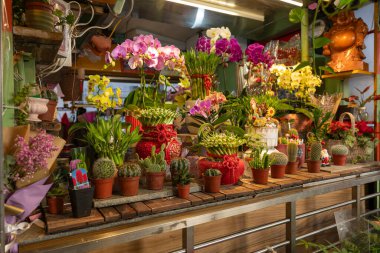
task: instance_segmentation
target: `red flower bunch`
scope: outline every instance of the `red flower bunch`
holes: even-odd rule
[[[373,128],[368,126],[367,122],[363,121],[361,121],[356,123],[356,128],[358,129],[357,134],[359,136],[363,136],[373,138],[374,130]]]
[[[328,130],[328,137],[331,139],[337,140],[341,140],[345,138],[350,132],[351,124],[347,122],[334,121],[330,123]]]

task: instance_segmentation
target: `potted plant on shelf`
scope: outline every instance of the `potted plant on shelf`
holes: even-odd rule
[[[187,199],[189,198],[190,188],[190,176],[188,168],[181,167],[177,172],[176,178],[175,178],[177,185],[178,198]]]
[[[48,99],[49,101],[47,104],[47,112],[38,116],[40,120],[44,121],[48,121],[50,122],[54,121],[56,114],[56,110],[58,98],[57,94],[53,91],[51,90],[44,90],[42,93],[42,97]]]
[[[56,171],[53,175],[53,184],[51,188],[48,192],[46,198],[48,206],[47,209],[48,213],[53,214],[63,214],[64,208],[64,199],[67,194],[67,187],[64,182],[64,176],[63,176],[61,171]]]
[[[212,193],[218,193],[220,190],[221,181],[222,173],[217,169],[207,169],[204,173],[203,175],[204,179],[204,188],[205,192]]]
[[[350,126],[350,123],[343,121],[342,113],[340,117],[342,120],[336,121],[332,121],[329,126],[328,129],[326,145],[329,154],[333,153],[332,152],[332,147],[335,145],[345,145],[346,147],[353,148],[354,145],[356,141],[355,134],[356,130],[355,129],[355,124],[354,124]],[[349,115],[352,121],[353,124],[354,122],[354,117],[352,114],[344,113],[345,115]]]
[[[311,143],[310,148],[310,156],[308,161],[307,162],[308,172],[312,173],[316,173],[320,172],[321,163],[321,159],[322,145],[319,141],[315,141]]]
[[[304,164],[305,160],[305,154],[306,149],[302,139],[299,138],[299,136],[298,131],[294,128],[290,128],[288,132],[285,136],[286,137],[281,137],[279,138],[279,142],[276,148],[279,151],[285,154],[286,156],[288,153],[287,149],[288,147],[288,143],[290,142],[294,142],[298,144],[298,150],[297,154],[298,164],[298,168],[299,168]]]
[[[269,170],[272,162],[268,153],[266,152],[262,153],[263,150],[259,148],[259,149],[254,150],[252,159],[249,163],[249,165],[252,170],[253,177],[254,181],[254,183],[260,184],[264,184],[264,185],[268,183]]]
[[[177,183],[176,184],[176,180],[175,180],[179,171],[183,169],[190,171],[190,161],[186,158],[179,157],[171,160],[170,167],[171,176],[172,180],[172,186],[175,187]]]
[[[298,149],[298,145],[297,143],[292,141],[292,142],[289,143],[287,148],[288,154],[288,162],[286,168],[286,174],[296,174],[296,173],[298,170],[298,164],[297,157]]]
[[[163,143],[158,153],[156,153],[156,146],[152,146],[151,155],[143,159],[139,159],[139,164],[145,173],[147,189],[152,190],[159,190],[163,189],[165,179],[166,171],[166,165],[165,154],[164,149],[165,151],[165,146]]]
[[[285,174],[286,165],[288,164],[288,156],[280,152],[274,152],[270,154],[270,160],[272,161],[271,168],[271,177],[274,178],[283,178]]]
[[[335,145],[331,147],[332,152],[332,156],[334,165],[343,166],[346,164],[346,161],[349,150],[346,146],[342,145]]]
[[[25,17],[26,21],[25,22],[29,27],[46,31],[52,32],[54,28],[54,18],[53,11],[54,7],[51,5],[49,0],[34,0],[30,1],[25,1]]]
[[[121,195],[126,196],[134,196],[138,194],[139,184],[139,179],[141,175],[141,167],[136,163],[128,162],[130,163],[127,163],[123,164],[122,168],[118,168],[118,177],[120,188]]]
[[[95,191],[94,198],[101,199],[103,199],[108,198],[112,196],[112,192],[114,180],[114,177],[117,170],[115,164],[111,159],[107,158],[98,158],[94,163],[92,172],[93,180],[92,180],[95,187]]]

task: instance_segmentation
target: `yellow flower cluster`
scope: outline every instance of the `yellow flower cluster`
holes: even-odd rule
[[[97,109],[103,112],[109,108],[114,108],[122,105],[121,92],[121,88],[116,88],[115,92],[112,87],[109,87],[110,80],[104,76],[100,77],[99,75],[89,75],[88,88],[89,90],[88,95],[86,98],[87,102],[94,104]]]
[[[259,117],[255,119],[253,123],[253,126],[258,127],[265,127],[267,123],[267,118],[265,117]]]
[[[270,71],[278,76],[277,83],[279,87],[288,91],[295,94],[296,97],[305,100],[309,100],[310,96],[314,94],[316,90],[316,87],[320,86],[322,82],[318,76],[313,75],[311,66],[304,67],[296,71],[292,70],[298,66],[296,65],[292,67],[287,67],[284,65],[273,65]]]

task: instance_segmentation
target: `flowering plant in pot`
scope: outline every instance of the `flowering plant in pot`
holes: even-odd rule
[[[335,145],[331,148],[332,152],[332,154],[334,165],[342,166],[346,164],[347,154],[348,156],[349,150],[346,146],[342,145]]]
[[[378,141],[375,137],[374,130],[374,128],[370,127],[367,122],[363,121],[361,121],[356,123],[355,128],[356,126],[355,138],[356,136],[356,142],[354,146],[350,151],[351,164],[352,163],[363,162],[369,160],[371,157],[374,150],[374,147],[377,145]]]
[[[48,206],[47,209],[48,213],[53,214],[62,214],[64,210],[64,198],[66,194],[67,196],[67,186],[64,181],[64,177],[62,173],[62,172],[57,170],[53,173],[52,178],[53,176],[53,182],[52,186],[48,192],[46,198]]]
[[[328,128],[327,137],[328,139],[326,143],[327,148],[329,153],[333,152],[332,151],[332,146],[337,145],[344,145],[351,148],[353,147],[356,141],[355,133],[351,128],[350,124],[347,122],[336,121],[332,121],[329,126]]]
[[[274,178],[283,178],[285,174],[285,172],[286,166],[288,162],[288,156],[280,152],[274,152],[270,154],[270,160],[272,161],[271,168],[271,177]]]
[[[308,161],[307,162],[308,172],[312,173],[316,173],[320,172],[321,162],[321,158],[322,146],[321,142],[317,141],[315,141],[311,143],[310,148],[310,156]]]
[[[207,169],[204,173],[203,175],[204,179],[204,188],[205,192],[214,193],[218,193],[220,190],[221,181],[222,173],[217,169]]]
[[[177,186],[178,197],[180,198],[187,199],[189,198],[190,188],[190,178],[189,169],[184,167],[181,167],[177,172],[176,178],[175,179]]]
[[[252,151],[252,157],[253,158],[249,163],[250,168],[251,166],[254,182],[258,184],[268,184],[269,169],[271,165],[272,161],[270,158],[270,156],[267,152],[263,152],[262,148],[258,148]]]
[[[170,169],[172,181],[172,185],[173,187],[177,185],[176,178],[180,170],[186,170],[190,171],[190,161],[186,158],[181,157],[177,157],[177,158],[172,159],[170,165]]]
[[[165,159],[165,146],[163,143],[158,153],[156,153],[156,146],[152,146],[151,154],[150,156],[139,160],[139,164],[145,173],[147,189],[152,190],[161,190],[163,187],[165,178],[166,170],[167,165]]]
[[[92,170],[92,181],[95,187],[95,189],[94,198],[101,199],[103,199],[108,198],[112,196],[112,192],[115,174],[117,171],[115,164],[111,159],[107,158],[99,158],[94,162]]]
[[[122,167],[118,169],[118,177],[120,188],[121,195],[126,196],[134,196],[138,194],[139,184],[139,179],[141,175],[141,167],[136,163],[128,162],[130,163],[124,163]]]

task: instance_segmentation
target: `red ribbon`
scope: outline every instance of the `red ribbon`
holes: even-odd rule
[[[160,125],[146,129],[143,135],[144,138],[148,137],[152,138],[156,138],[157,140],[160,144],[167,143],[173,138],[175,138],[177,135],[176,130],[175,132],[172,125],[158,124]]]
[[[201,78],[203,79],[203,83],[206,90],[206,93],[207,97],[210,93],[210,92],[212,85],[212,80],[209,74],[195,74],[191,75],[191,78]]]

